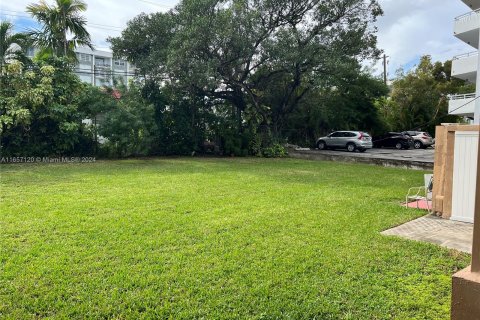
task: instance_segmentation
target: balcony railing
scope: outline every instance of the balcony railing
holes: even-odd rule
[[[453,57],[453,60],[457,60],[466,58],[474,56],[478,56],[478,51],[473,51],[475,52],[471,52],[459,55]]]
[[[449,95],[449,100],[461,100],[470,99],[474,99],[476,98],[476,94],[474,93],[468,93],[470,94],[465,94]]]
[[[470,18],[476,16],[479,12],[480,14],[480,9],[477,9],[477,10],[466,13],[455,18],[455,21],[466,21],[470,19]]]

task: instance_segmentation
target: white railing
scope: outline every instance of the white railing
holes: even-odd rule
[[[478,56],[478,51],[473,51],[475,52],[471,52],[459,55],[453,57],[453,60],[457,60],[466,58],[474,56]]]
[[[474,99],[476,98],[476,94],[474,93],[470,93],[468,94],[464,94],[450,95],[448,96],[449,100],[461,100],[470,99]]]
[[[477,16],[478,13],[480,13],[480,9],[477,9],[477,10],[466,13],[455,18],[455,21],[466,21],[470,19],[472,17]]]

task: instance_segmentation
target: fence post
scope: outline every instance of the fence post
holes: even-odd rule
[[[475,196],[474,230],[473,234],[472,251],[472,261],[471,266],[455,274],[452,279],[452,293],[451,316],[451,320],[469,320],[480,319],[480,127],[479,129],[479,145],[477,155],[476,189]]]
[[[475,201],[474,226],[472,248],[472,257],[471,272],[480,273],[480,131],[479,133],[479,145],[477,154],[477,161],[476,184]]]

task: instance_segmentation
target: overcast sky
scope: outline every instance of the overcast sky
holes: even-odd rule
[[[455,17],[469,11],[468,7],[459,0],[379,0],[384,10],[384,16],[378,20],[378,34],[379,46],[389,57],[389,76],[393,77],[397,69],[402,67],[408,70],[414,66],[422,55],[429,54],[436,60],[444,61],[451,58],[455,55],[475,50],[453,37],[453,22]],[[89,24],[88,29],[97,48],[104,48],[109,47],[105,40],[109,36],[118,36],[128,20],[142,12],[166,11],[174,6],[179,0],[86,0],[88,7],[86,15]],[[34,25],[25,12],[25,7],[34,0],[0,0],[0,18],[11,20],[15,23],[18,31]],[[381,72],[381,64],[376,64],[377,73]]]

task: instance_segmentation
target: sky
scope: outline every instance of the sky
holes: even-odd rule
[[[453,26],[454,18],[469,11],[468,7],[460,0],[379,0],[384,12],[384,16],[380,17],[377,23],[378,31],[378,45],[388,57],[388,70],[389,78],[393,78],[400,67],[408,71],[417,64],[421,56],[427,54],[431,55],[434,61],[445,61],[456,55],[475,50],[453,36]],[[148,13],[160,11],[166,11],[174,7],[178,0],[86,0],[89,8],[85,14],[88,21],[88,28],[96,48],[101,49],[108,48],[107,37],[120,35],[128,20],[143,12]],[[36,27],[34,23],[25,11],[25,7],[35,0],[0,0],[0,20],[10,20],[15,23],[17,31],[21,31],[27,28]],[[372,62],[371,66],[374,73],[379,74],[383,72],[381,62]],[[49,4],[53,0],[47,0]]]

